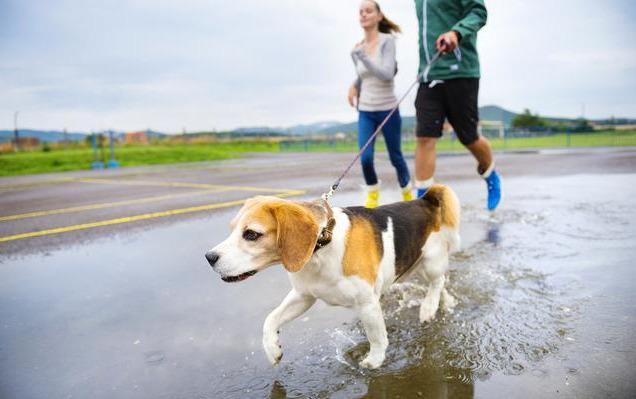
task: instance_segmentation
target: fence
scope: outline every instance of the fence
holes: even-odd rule
[[[537,149],[548,148],[589,147],[603,147],[636,146],[636,130],[613,130],[578,132],[569,130],[561,131],[546,128],[528,129],[488,129],[484,128],[480,130],[483,136],[488,138],[494,150]],[[280,150],[288,152],[335,152],[354,151],[358,149],[357,139],[351,135],[344,138],[299,139],[280,141]],[[440,138],[437,144],[437,151],[459,151],[465,149],[453,132]],[[402,146],[404,151],[414,150],[416,140],[411,130],[410,132],[403,132]],[[384,141],[380,135],[376,142],[376,149],[381,150],[385,148]]]

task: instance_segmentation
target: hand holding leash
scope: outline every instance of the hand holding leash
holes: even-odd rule
[[[440,35],[436,41],[437,50],[443,53],[448,53],[453,51],[457,48],[459,43],[459,34],[455,31],[451,30]]]

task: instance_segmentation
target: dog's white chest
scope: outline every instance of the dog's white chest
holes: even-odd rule
[[[341,272],[336,270],[342,266],[333,259],[325,263],[324,259],[319,262],[312,262],[306,266],[301,272],[290,274],[290,280],[294,288],[300,293],[318,298],[331,305],[350,307],[355,305],[359,290],[355,281],[344,277]]]

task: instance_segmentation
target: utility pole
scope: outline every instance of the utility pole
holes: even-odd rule
[[[15,111],[14,114],[14,136],[15,144],[14,151],[17,152],[18,152],[20,148],[19,143],[19,134],[17,125],[17,121],[18,115],[20,111]]]
[[[119,163],[116,161],[115,156],[115,145],[114,140],[115,142],[114,132],[111,130],[109,130],[110,153],[110,158],[107,164],[109,169],[110,168],[115,168],[119,167]]]
[[[582,105],[582,107],[581,114],[582,112],[581,118],[584,119],[585,119],[585,103],[580,104]]]

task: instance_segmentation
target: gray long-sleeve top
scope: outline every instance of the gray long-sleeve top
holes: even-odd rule
[[[397,99],[394,93],[394,77],[396,73],[395,40],[393,36],[389,34],[379,33],[379,41],[375,54],[370,56],[360,47],[352,51],[351,55],[358,75],[355,84],[359,91],[358,110],[363,111],[386,111],[391,109],[397,104]]]

